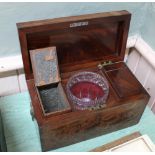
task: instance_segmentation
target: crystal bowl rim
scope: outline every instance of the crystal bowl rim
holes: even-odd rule
[[[108,82],[105,77],[104,77],[97,73],[88,71],[84,71],[76,73],[70,77],[67,83],[67,87],[66,85],[67,90],[67,94],[69,97],[70,99],[71,97],[72,102],[77,102],[75,103],[81,106],[83,105],[78,103],[80,102],[87,103],[89,102],[83,101],[75,96],[70,90],[70,89],[69,85],[74,78],[80,75],[83,75],[90,74],[94,76],[98,76],[94,78],[96,78],[99,77],[102,81],[103,82],[105,87],[106,87],[106,91],[105,89],[104,92],[107,92],[102,96],[104,97],[101,97],[95,101],[96,100],[89,101],[90,104],[97,103],[94,105],[101,104],[102,101],[103,103],[103,104],[106,102],[103,102],[108,97],[109,91],[109,86]],[[103,88],[102,86],[98,86],[102,88],[103,91]],[[85,81],[87,81],[86,79]]]

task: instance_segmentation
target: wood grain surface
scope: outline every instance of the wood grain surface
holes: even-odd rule
[[[69,145],[115,131],[138,123],[149,99],[149,95],[123,62],[118,63],[119,61],[123,61],[125,52],[127,38],[128,34],[131,15],[129,12],[125,11],[104,13],[71,17],[34,22],[24,23],[18,24],[18,29],[22,53],[27,83],[31,98],[34,111],[34,114],[39,126],[40,138],[42,146],[42,150],[45,151]],[[96,72],[107,78],[110,88],[108,97],[105,108],[91,111],[87,110],[80,111],[73,108],[74,104],[70,102],[71,110],[67,112],[56,115],[51,114],[47,115],[43,112],[42,104],[39,98],[35,84],[33,72],[31,64],[29,51],[40,48],[48,47],[50,46],[56,46],[62,87],[64,92],[66,92],[66,84],[70,76],[77,72],[87,70]],[[103,63],[105,61],[110,61],[113,63],[109,67],[100,69],[97,67],[99,63]]]
[[[29,51],[36,49],[49,47],[56,46],[59,64],[60,72],[67,72],[65,71],[62,70],[72,67],[74,69],[73,65],[79,65],[78,69],[82,68],[79,64],[83,65],[86,63],[94,63],[98,61],[107,60],[119,61],[123,61],[124,57],[129,27],[131,15],[129,12],[125,11],[117,11],[119,12],[101,13],[93,14],[70,17],[63,18],[29,22],[25,23],[17,23],[22,54],[26,78],[28,80],[33,78],[32,65],[31,67],[30,55]],[[74,27],[70,27],[70,24],[82,22],[88,22],[88,25]]]

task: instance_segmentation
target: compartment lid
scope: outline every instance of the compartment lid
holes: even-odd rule
[[[125,52],[128,33],[131,15],[129,12],[125,11],[115,11],[117,12],[101,13],[84,15],[45,20],[20,23],[17,24],[19,35],[22,54],[24,65],[26,77],[27,80],[33,78],[32,65],[30,59],[30,50],[31,50],[53,46],[55,46],[57,51],[58,60],[60,71],[61,73],[61,69],[65,66],[67,67],[75,65],[100,61],[123,61]]]
[[[59,70],[57,60],[56,48],[54,47],[49,47],[47,48],[43,48],[34,50],[30,50],[30,55],[31,59],[32,67],[35,83],[36,86],[42,86],[50,84],[57,83],[60,81]]]

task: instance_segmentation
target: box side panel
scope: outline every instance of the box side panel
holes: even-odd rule
[[[43,152],[48,150],[66,146],[69,145],[82,141],[99,136],[103,134],[106,134],[120,129],[128,127],[137,123],[138,123],[144,110],[148,100],[148,98],[143,97],[145,98],[122,105],[118,106],[114,108],[110,108],[109,110],[101,110],[94,112],[82,119],[78,119],[73,122],[66,121],[66,122],[61,118],[59,123],[62,122],[62,126],[60,126],[57,128],[51,127],[52,122],[50,122],[46,125],[42,126],[40,126],[40,134]]]

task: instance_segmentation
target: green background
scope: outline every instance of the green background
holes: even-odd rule
[[[17,31],[16,24],[16,23],[21,22],[29,21],[33,20],[44,19],[54,18],[68,16],[85,14],[101,12],[113,11],[120,10],[127,10],[132,13],[132,18],[130,28],[129,36],[136,35],[136,34],[142,36],[142,37],[151,47],[155,49],[155,37],[154,39],[155,33],[154,29],[155,25],[155,3],[141,3],[143,2],[137,3],[119,3],[121,2],[113,3],[115,2],[109,3],[105,2],[99,3],[94,2],[92,3],[84,3],[80,2],[76,3],[64,3],[60,2],[62,3],[0,3],[0,57],[4,57],[8,56],[19,55],[20,53],[20,49]]]

